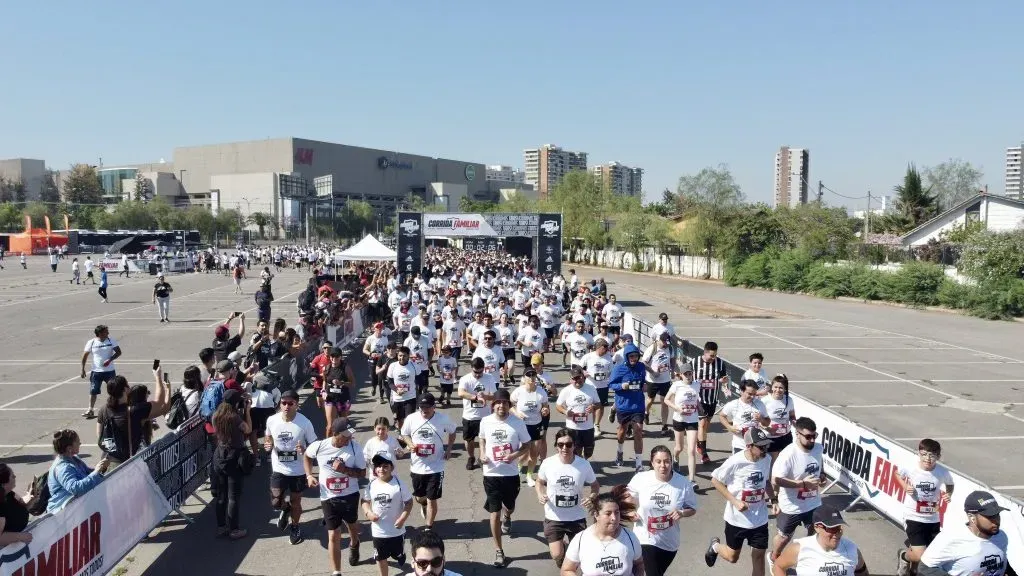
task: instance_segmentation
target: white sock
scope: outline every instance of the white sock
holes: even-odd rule
[[[636,467],[641,465],[641,461],[642,459],[640,455],[634,455],[634,459]]]
[[[621,456],[623,452],[623,444],[621,443],[620,442],[617,446],[616,452],[617,456]]]
[[[712,550],[717,554],[719,551],[719,544],[720,543],[716,542],[712,544]]]

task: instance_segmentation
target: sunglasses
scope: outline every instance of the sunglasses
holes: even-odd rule
[[[441,567],[444,562],[443,556],[437,556],[430,559],[414,559],[413,561],[417,567],[423,570],[427,569],[428,567],[437,568]]]
[[[932,452],[926,451],[920,451],[919,456],[924,459],[931,460],[937,460],[940,458],[940,454]]]
[[[556,445],[559,448],[571,448],[574,446],[574,442],[557,442]]]
[[[817,433],[806,434],[802,433],[798,433],[798,435],[804,438],[809,440],[813,440],[817,439],[818,435]]]
[[[829,534],[838,534],[843,532],[843,526],[841,525],[830,527],[825,526],[821,524],[816,525],[820,527]]]

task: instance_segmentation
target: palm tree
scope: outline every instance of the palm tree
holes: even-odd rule
[[[248,216],[247,221],[249,224],[257,226],[260,238],[265,240],[265,228],[273,223],[273,220],[271,216],[262,212],[253,212]]]
[[[924,188],[921,176],[914,165],[910,164],[907,169],[903,183],[894,187],[897,197],[894,203],[896,213],[898,217],[893,219],[907,227],[905,231],[913,228],[928,220],[936,214],[939,208],[937,195],[933,194],[931,187]]]

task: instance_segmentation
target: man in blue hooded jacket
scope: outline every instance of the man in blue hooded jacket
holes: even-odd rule
[[[634,460],[636,472],[642,471],[643,438],[642,428],[645,414],[645,403],[644,386],[646,374],[652,370],[640,361],[641,353],[635,344],[629,343],[624,348],[625,362],[614,367],[609,380],[609,388],[615,392],[615,407],[619,425],[617,431],[617,449],[615,466],[623,466],[623,445],[627,429],[633,428]]]

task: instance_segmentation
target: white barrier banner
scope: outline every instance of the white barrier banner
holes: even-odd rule
[[[424,219],[423,236],[461,237],[466,236],[496,236],[496,232],[481,214],[457,214],[427,213],[423,215]]]
[[[193,267],[190,259],[186,257],[179,258],[170,258],[166,259],[166,264],[167,264],[165,272],[180,273],[191,271]]]
[[[105,574],[149,532],[171,512],[170,507],[152,478],[145,463],[140,459],[134,459],[124,464],[87,494],[73,500],[62,510],[41,520],[31,529],[32,543],[11,544],[0,550],[0,576],[85,576]]]
[[[895,523],[905,526],[903,502],[906,493],[896,481],[900,469],[916,466],[919,459],[918,453],[903,446],[817,404],[793,394],[795,413],[801,417],[808,417],[815,421],[823,451],[823,463],[826,474],[833,478],[837,478],[863,501]],[[1009,510],[1001,514],[1001,529],[1008,534],[1008,562],[1018,574],[1024,573],[1024,507],[1001,494],[951,469],[954,489],[950,503],[940,505],[940,518],[944,526],[967,523],[963,500],[974,490],[984,490],[993,494],[1002,506]]]

